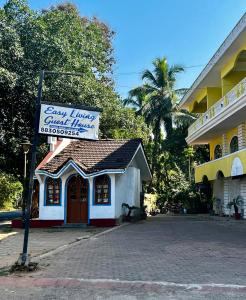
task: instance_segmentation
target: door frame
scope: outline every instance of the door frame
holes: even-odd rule
[[[87,206],[87,214],[88,216],[87,221],[87,225],[91,224],[90,223],[90,180],[87,178],[85,178],[78,173],[73,173],[75,174],[71,174],[66,180],[65,186],[64,201],[64,224],[67,224],[67,209],[68,191],[68,184],[70,179],[74,176],[78,175],[82,177],[83,179],[88,181],[88,192],[87,199],[88,197]],[[68,224],[70,224],[69,222]],[[81,224],[83,224],[82,222]]]

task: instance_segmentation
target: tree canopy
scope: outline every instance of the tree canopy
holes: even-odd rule
[[[124,108],[117,94],[114,90],[114,83],[111,77],[114,61],[112,43],[114,32],[105,24],[96,18],[90,18],[82,17],[75,6],[71,4],[61,4],[42,11],[35,11],[30,8],[25,0],[9,0],[0,10],[0,133],[0,169],[20,174],[21,160],[17,158],[21,155],[20,143],[24,135],[31,139],[32,134],[35,98],[37,93],[37,86],[40,70],[45,70],[67,72],[80,72],[84,76],[76,76],[46,75],[43,90],[43,101],[81,104],[103,108],[100,124],[100,137],[134,137],[137,133],[146,140],[148,135],[148,130],[141,117],[136,118],[129,108]],[[45,147],[39,147],[41,151]]]

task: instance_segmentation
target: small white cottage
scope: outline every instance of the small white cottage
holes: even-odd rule
[[[142,182],[147,182],[151,180],[151,172],[144,151],[142,143],[140,139],[123,140],[71,140],[66,138],[60,139],[49,137],[50,151],[37,168],[35,173],[39,184],[39,216],[38,221],[41,226],[45,225],[50,226],[68,224],[88,224],[98,226],[110,226],[118,224],[121,220],[122,216],[122,203],[128,203],[129,205],[140,206],[140,194],[142,190]]]

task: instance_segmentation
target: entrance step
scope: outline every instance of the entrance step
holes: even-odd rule
[[[87,224],[83,223],[66,223],[68,224],[64,224],[60,227],[69,228],[87,228],[88,226]]]

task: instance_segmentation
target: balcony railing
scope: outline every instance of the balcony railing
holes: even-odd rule
[[[217,116],[224,111],[232,104],[238,100],[242,95],[246,94],[246,77],[240,82],[230,91],[221,99],[218,101],[212,106],[203,114],[189,127],[188,132],[188,136],[192,135],[192,134],[198,130],[212,119]]]
[[[236,176],[241,175],[246,173],[246,171],[244,167],[243,166],[243,162],[246,161],[246,148],[240,150],[233,153],[228,154],[219,158],[202,164],[195,167],[195,181],[198,182],[202,182],[203,176],[206,175],[209,181],[215,180],[217,177],[218,171],[221,171],[225,177]],[[240,162],[242,166],[242,169],[237,163],[239,162],[236,162],[235,166],[233,163],[235,158],[239,159]]]

